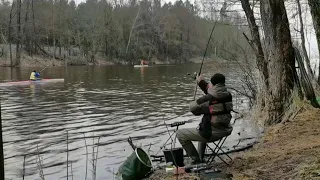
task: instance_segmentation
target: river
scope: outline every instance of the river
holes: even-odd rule
[[[88,152],[88,159],[92,160],[92,143],[98,144],[99,138],[99,146],[94,149],[98,152],[96,166],[96,180],[112,179],[112,172],[116,172],[121,163],[133,152],[126,139],[131,136],[135,144],[142,145],[147,151],[150,147],[150,154],[155,154],[168,137],[164,123],[164,118],[169,123],[180,121],[189,121],[184,127],[196,127],[202,117],[188,113],[188,104],[192,100],[196,82],[188,74],[198,71],[200,64],[186,64],[182,65],[171,65],[142,68],[135,68],[131,66],[90,66],[56,67],[46,68],[42,73],[43,78],[65,78],[64,83],[58,83],[10,87],[0,89],[2,122],[3,126],[5,165],[6,179],[22,179],[24,156],[25,158],[25,180],[39,179],[39,156],[42,161],[41,166],[46,180],[66,179],[67,171],[67,149],[68,147],[69,176],[73,175],[74,179],[84,179],[87,173],[88,179],[92,179],[92,161],[86,161]],[[236,65],[230,65],[226,64],[218,67],[213,64],[206,64],[203,70],[207,79],[215,72],[223,72],[227,78],[227,84],[235,88],[241,87],[239,72]],[[238,143],[240,138],[253,137],[257,136],[255,123],[245,119],[241,119],[235,122],[233,133],[226,141],[226,145],[230,147]],[[0,68],[0,83],[12,80],[27,80],[33,68]],[[246,108],[245,98],[233,92],[234,97],[235,109],[240,111]],[[199,90],[197,96],[202,95]],[[240,143],[248,143],[244,141]]]

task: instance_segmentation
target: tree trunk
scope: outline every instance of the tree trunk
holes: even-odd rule
[[[250,6],[249,1],[250,0],[241,0],[242,8],[244,9],[247,19],[250,29],[252,38],[254,39],[250,40],[249,40],[245,34],[244,34],[248,41],[250,45],[254,51],[256,58],[257,67],[262,74],[264,82],[265,89],[269,89],[269,83],[268,79],[269,79],[268,65],[266,60],[265,59],[263,50],[260,37],[259,30],[257,25],[255,21],[254,13]]]
[[[261,18],[264,29],[265,39],[267,56],[264,58],[268,61],[269,79],[269,88],[266,99],[267,100],[266,104],[268,116],[266,123],[268,125],[281,122],[283,113],[285,112],[285,107],[287,103],[290,98],[294,85],[294,78],[295,64],[294,51],[292,45],[289,24],[285,7],[283,0],[260,0],[260,8]]]
[[[52,3],[52,31],[53,45],[53,57],[52,55],[53,59],[55,59],[56,45],[55,32],[54,34],[55,29],[54,16],[54,0]]]
[[[35,20],[34,5],[34,0],[32,0],[32,19],[33,23],[32,21],[33,27],[33,34],[34,32],[33,37],[33,48],[34,48],[31,55],[35,53],[36,53],[37,49],[36,42],[36,33],[35,24]]]
[[[169,44],[171,39],[170,38],[170,31],[169,34],[169,38],[166,45],[166,59],[167,63],[169,63],[168,52]]]
[[[307,67],[308,73],[311,78],[314,79],[312,70],[309,57],[307,51],[305,44],[306,43],[305,40],[304,26],[302,16],[300,0],[296,0],[298,6],[298,10],[300,25],[300,29],[302,48],[303,54],[305,58],[305,60]]]
[[[61,59],[62,53],[62,44],[61,46],[62,42],[61,44],[62,41],[60,36],[59,41],[59,55]]]
[[[14,6],[15,5],[13,1],[12,6],[10,11],[10,15],[8,27],[8,40],[9,44],[10,58],[10,64],[11,68],[13,66],[12,51],[11,37],[12,27],[11,28],[12,23],[13,13],[12,15]]]
[[[319,55],[320,53],[320,1],[318,0],[308,0],[313,21],[313,23],[317,39],[318,45]],[[318,82],[320,85],[320,62],[319,60],[319,65],[318,70],[319,74],[318,78]]]
[[[154,35],[152,34],[151,44],[149,50],[148,56],[147,60],[150,61],[151,57],[151,53],[153,50],[154,45],[153,47],[154,44]]]
[[[105,56],[108,57],[108,38],[106,35],[105,40]]]
[[[126,49],[126,51],[125,55],[127,56],[128,51],[131,40],[132,33],[137,20],[139,16],[140,11],[140,7],[139,5],[139,9],[136,16],[131,28],[128,41]]]
[[[25,19],[23,30],[23,34],[25,38],[22,44],[25,44],[26,47],[25,48],[29,54],[30,56],[30,35],[27,31],[27,24],[29,16],[29,0],[26,0],[26,4],[27,2],[26,6]]]
[[[182,63],[183,61],[183,33],[181,28],[180,39],[180,62],[178,63]]]
[[[190,50],[191,52],[190,45],[190,31],[188,27],[187,34],[187,46],[186,50],[187,48],[186,55],[186,60],[189,60],[190,58]]]
[[[21,37],[22,39],[21,34],[21,0],[17,0],[17,36],[16,53],[16,61],[14,66],[18,66],[20,64],[21,54],[21,45],[22,47],[21,40],[22,42]]]

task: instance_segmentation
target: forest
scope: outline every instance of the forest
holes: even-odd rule
[[[228,15],[226,2],[220,6],[212,5],[204,10],[201,3],[196,1],[192,4],[187,0],[161,4],[160,0],[144,0],[139,2],[135,0],[126,1],[88,0],[77,5],[74,1],[62,0],[17,0],[12,3],[2,0],[0,4],[0,59],[9,61],[8,66],[19,66],[21,59],[26,60],[36,56],[41,59],[53,59],[69,62],[65,64],[97,64],[97,61],[106,61],[115,63],[130,64],[139,63],[140,59],[148,60],[152,63],[160,62],[165,63],[183,63],[188,62],[193,58],[202,57],[212,27],[216,22],[216,27],[207,52],[208,56],[214,55],[216,57],[226,58],[230,54],[226,51],[231,49],[235,52],[243,50],[250,51],[250,48],[242,33],[249,32],[247,26],[242,25],[246,23],[239,13]]]

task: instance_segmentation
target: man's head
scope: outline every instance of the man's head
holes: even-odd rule
[[[36,73],[36,70],[32,71]]]
[[[211,78],[211,82],[213,85],[220,84],[225,84],[225,76],[223,74],[218,73],[214,74]]]

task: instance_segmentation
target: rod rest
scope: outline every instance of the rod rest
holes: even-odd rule
[[[177,122],[170,124],[171,127],[175,127],[178,126],[183,125],[187,122],[183,121],[180,121],[182,122]]]

